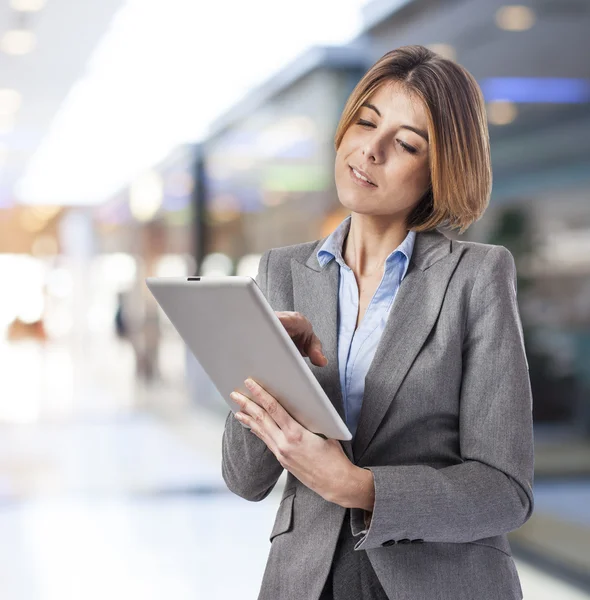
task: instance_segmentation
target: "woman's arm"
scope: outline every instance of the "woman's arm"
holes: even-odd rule
[[[224,432],[222,438],[222,474],[225,482],[231,491],[241,497],[251,501],[261,501],[270,494],[283,470],[282,466],[264,442],[251,431],[236,420],[231,410],[226,420]],[[271,250],[265,251],[260,260],[258,273],[255,279],[264,296],[268,299],[268,285],[267,278],[269,257]]]
[[[460,397],[460,448],[464,463],[440,469],[424,465],[365,467],[373,473],[375,501],[368,531],[358,542],[354,549],[376,548],[389,540],[422,538],[425,542],[467,542],[508,532],[518,528],[531,517],[534,506],[533,492],[534,450],[532,412],[532,396],[521,323],[516,298],[516,269],[512,255],[504,246],[492,246],[479,266],[469,302],[463,351],[463,376]],[[354,535],[360,536],[365,528],[366,511],[360,507],[351,509],[351,527]]]

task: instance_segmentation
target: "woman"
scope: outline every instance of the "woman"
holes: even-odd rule
[[[352,442],[337,442],[309,432],[290,417],[267,391],[256,385],[246,394],[231,394],[241,411],[228,415],[223,438],[223,476],[230,490],[242,497],[257,502],[269,495],[284,468],[288,478],[270,538],[272,544],[258,600],[378,599],[403,600],[513,600],[523,596],[506,534],[525,523],[533,512],[533,454],[532,397],[516,297],[516,272],[512,254],[503,246],[452,240],[436,229],[440,224],[463,230],[480,218],[488,204],[491,185],[490,151],[484,103],[479,87],[468,71],[421,46],[407,46],[387,53],[365,74],[349,98],[336,133],[335,179],[340,202],[352,212],[329,237],[316,241],[265,251],[256,281],[300,348],[314,360],[310,367],[353,434]]]

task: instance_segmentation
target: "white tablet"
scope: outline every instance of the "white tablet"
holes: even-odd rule
[[[350,432],[254,280],[246,276],[194,276],[190,277],[149,277],[145,281],[158,303],[233,412],[239,411],[240,407],[230,399],[230,394],[234,389],[250,397],[243,380],[251,377],[276,398],[291,416],[310,431],[338,440],[352,440]]]

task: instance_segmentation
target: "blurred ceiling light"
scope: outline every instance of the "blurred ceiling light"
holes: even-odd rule
[[[35,34],[31,31],[23,29],[16,29],[14,30],[10,30],[5,33],[0,41],[0,49],[10,55],[23,55],[29,53],[35,48],[36,42]]]
[[[495,16],[496,22],[499,28],[510,31],[524,31],[530,29],[533,25],[535,21],[535,13],[531,8],[523,5],[507,5],[498,9]]]
[[[152,170],[150,170],[139,176],[130,186],[129,199],[129,205],[131,213],[138,221],[145,222],[151,220],[158,211],[162,204],[163,198],[163,182],[160,174]]]
[[[41,10],[46,4],[46,0],[11,0],[11,6],[14,10],[22,12],[36,12]]]
[[[441,55],[441,56],[450,60],[456,60],[456,56],[457,57],[455,48],[449,44],[441,43],[436,43],[430,44],[427,47],[434,52]]]
[[[478,81],[487,102],[495,100],[508,100],[519,103],[585,103],[590,102],[590,80],[579,78],[551,78],[529,77],[491,77]]]
[[[498,101],[493,101],[487,104],[487,113],[489,122],[495,125],[505,125],[514,121],[517,115],[517,109],[514,102],[503,100],[496,100]]]
[[[0,115],[11,115],[18,111],[22,102],[22,95],[16,90],[8,88],[0,89]]]
[[[13,129],[15,124],[15,120],[14,115],[8,115],[0,114],[0,135],[10,133]]]

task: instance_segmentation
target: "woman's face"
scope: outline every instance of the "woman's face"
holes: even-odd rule
[[[409,96],[397,82],[388,82],[377,89],[360,109],[343,137],[335,159],[335,181],[340,202],[353,212],[369,215],[393,216],[403,222],[427,191],[430,183],[429,162],[429,145],[427,139],[427,121],[426,112],[422,102]],[[374,185],[368,185],[357,179],[350,166],[362,170]]]

